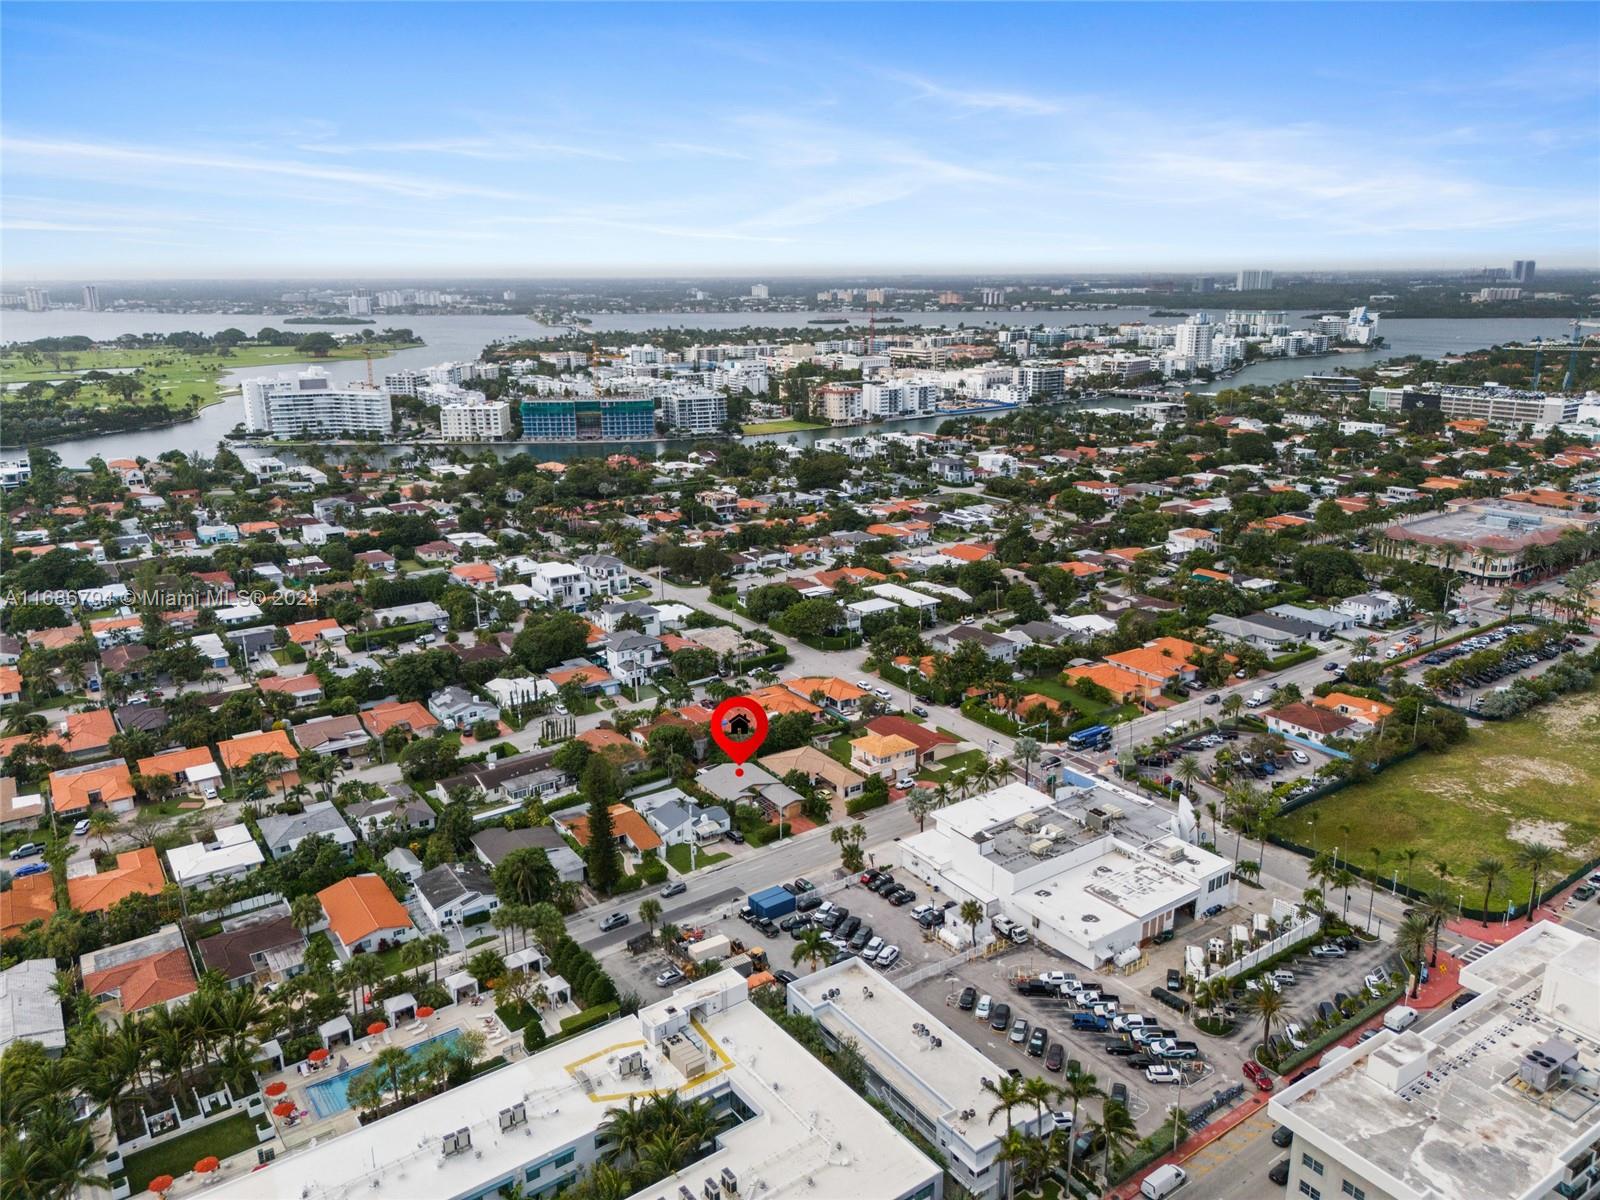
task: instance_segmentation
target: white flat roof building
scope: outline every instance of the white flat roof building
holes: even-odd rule
[[[686,1100],[709,1099],[738,1123],[717,1136],[715,1149],[677,1174],[634,1193],[643,1200],[679,1197],[681,1186],[691,1197],[920,1200],[942,1198],[942,1171],[851,1089],[748,1001],[747,981],[730,969],[678,989],[670,997],[349,1133],[298,1149],[257,1170],[210,1188],[219,1197],[277,1200],[298,1195],[330,1200],[391,1196],[451,1200],[480,1200],[516,1182],[528,1197],[544,1196],[568,1184],[598,1158],[597,1134],[609,1110],[669,1088]]]
[[[216,880],[244,874],[263,864],[264,856],[245,824],[217,828],[212,841],[172,847],[166,852],[172,878],[182,886],[191,887],[204,885]]]
[[[308,433],[333,434],[363,432],[390,433],[392,428],[392,407],[388,391],[356,384],[333,385],[326,371],[313,367],[303,372],[248,380],[242,384],[247,432],[285,436]]]
[[[1425,1029],[1385,1033],[1341,1055],[1273,1097],[1269,1112],[1294,1132],[1287,1195],[1365,1200],[1545,1200],[1559,1196],[1579,1200],[1600,1194],[1600,941],[1565,926],[1541,921],[1461,970],[1460,982],[1479,997]]]
[[[58,1057],[65,1049],[66,1039],[61,1003],[53,990],[56,983],[55,961],[51,959],[30,959],[18,962],[0,973],[0,1055],[16,1041],[28,1040],[39,1043],[50,1057]]]
[[[879,973],[852,957],[797,980],[788,987],[787,1009],[816,1020],[832,1044],[852,1039],[869,1069],[867,1093],[885,1102],[946,1155],[953,1175],[962,1186],[979,1198],[1003,1195],[1004,1169],[999,1160],[1000,1143],[1006,1131],[1004,1117],[988,1121],[994,1095],[982,1087],[984,1079],[998,1082],[1005,1071]],[[1054,1128],[1049,1114],[1030,1119],[1021,1108],[1013,1113],[1013,1125],[1026,1133]]]
[[[959,898],[974,897],[990,915],[1003,914],[1050,948],[1092,968],[1174,926],[1179,916],[1193,917],[1215,904],[1232,904],[1236,895],[1229,861],[1170,833],[1171,815],[1131,795],[1099,786],[1062,787],[1056,799],[1023,784],[1013,783],[932,813],[930,828],[900,841],[901,862],[909,872]]]

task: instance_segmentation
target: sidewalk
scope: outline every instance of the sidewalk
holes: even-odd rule
[[[1140,1185],[1144,1178],[1162,1166],[1171,1163],[1181,1165],[1229,1132],[1266,1105],[1270,1099],[1270,1093],[1252,1091],[1224,1116],[1210,1122],[1202,1129],[1194,1133],[1175,1150],[1153,1161],[1135,1175],[1123,1181],[1105,1193],[1105,1200],[1137,1200]]]

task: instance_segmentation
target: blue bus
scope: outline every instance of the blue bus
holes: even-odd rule
[[[1112,740],[1112,729],[1108,726],[1101,724],[1070,734],[1067,740],[1068,747],[1073,750],[1096,749],[1105,749],[1110,747]]]

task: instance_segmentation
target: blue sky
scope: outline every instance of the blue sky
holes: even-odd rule
[[[988,5],[43,4],[12,1],[0,13],[4,153],[3,250],[6,278],[486,274],[1201,269],[1499,264],[1513,257],[1593,267],[1600,245],[1600,5]]]

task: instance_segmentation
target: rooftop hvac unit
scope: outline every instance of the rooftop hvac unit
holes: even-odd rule
[[[1559,1062],[1554,1058],[1535,1049],[1527,1053],[1520,1063],[1519,1078],[1535,1091],[1542,1093],[1548,1090],[1559,1079],[1561,1071]]]
[[[1097,832],[1103,832],[1109,825],[1109,818],[1097,808],[1088,812],[1085,823],[1088,828]]]
[[[712,1177],[708,1177],[704,1180],[703,1189],[703,1194],[704,1200],[721,1200],[722,1195],[720,1186],[716,1178]]]
[[[1016,828],[1026,831],[1030,831],[1038,825],[1042,816],[1036,812],[1028,812],[1018,816],[1014,821]]]
[[[499,1126],[502,1131],[507,1130],[527,1122],[526,1105],[520,1102],[515,1105],[499,1110]]]
[[[686,1185],[680,1184],[678,1190],[680,1200],[696,1200],[693,1191]]]
[[[729,1167],[723,1167],[721,1173],[721,1182],[723,1189],[731,1195],[736,1195],[738,1191],[738,1179],[736,1173]]]
[[[1042,856],[1047,853],[1053,845],[1052,840],[1048,837],[1040,837],[1033,840],[1029,846],[1030,853],[1036,856]]]
[[[1047,837],[1055,841],[1067,836],[1067,831],[1061,826],[1053,823],[1049,823],[1040,828],[1039,832],[1042,837]]]
[[[472,1142],[470,1130],[465,1127],[452,1133],[444,1135],[442,1142],[443,1153],[447,1156],[463,1153],[471,1148]]]

